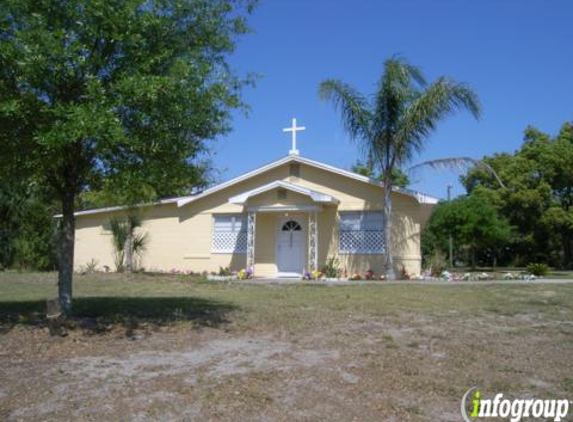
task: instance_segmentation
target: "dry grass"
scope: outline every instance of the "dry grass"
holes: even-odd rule
[[[56,293],[53,274],[23,275],[0,273],[0,322],[3,332],[0,336],[0,420],[133,420],[300,421],[459,420],[459,400],[466,389],[477,384],[486,391],[547,397],[570,395],[572,364],[569,358],[573,343],[573,284],[491,285],[420,285],[394,284],[342,286],[304,285],[254,285],[206,282],[182,276],[124,276],[95,274],[78,277],[74,286],[78,317],[66,338],[52,338],[46,333],[41,316],[44,300]]]

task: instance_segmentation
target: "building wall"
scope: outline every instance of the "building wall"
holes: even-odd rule
[[[301,164],[299,177],[289,176],[289,164],[276,168],[178,208],[176,204],[159,205],[138,209],[144,219],[143,230],[148,234],[149,240],[147,249],[139,264],[147,270],[169,270],[218,271],[219,267],[230,267],[237,270],[246,267],[246,254],[211,254],[211,244],[214,214],[247,212],[243,206],[227,203],[230,197],[277,180],[283,180],[313,189],[331,195],[341,202],[337,205],[325,205],[318,215],[318,246],[319,266],[323,266],[329,256],[338,256],[342,265],[348,272],[372,270],[381,272],[384,264],[381,255],[338,255],[338,212],[354,210],[381,210],[383,205],[383,188]],[[420,230],[428,218],[432,207],[420,204],[412,197],[398,193],[393,193],[393,221],[392,240],[395,262],[395,270],[399,272],[403,265],[409,273],[419,273],[421,264],[420,247]],[[107,228],[109,220],[114,213],[101,213],[77,217],[75,263],[76,269],[94,258],[101,269],[105,264],[114,271],[114,263],[111,233]],[[259,213],[257,217],[255,263],[256,275],[272,277],[276,274],[276,238],[278,219],[282,214]],[[309,205],[313,202],[308,197],[289,191],[286,199],[279,199],[275,190],[250,198],[248,206],[267,205]],[[299,215],[305,224],[305,234],[307,215]]]

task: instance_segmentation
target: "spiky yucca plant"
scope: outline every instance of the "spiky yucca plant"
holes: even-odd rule
[[[145,250],[147,245],[148,238],[146,233],[140,233],[136,230],[142,226],[142,221],[140,217],[134,214],[130,214],[125,217],[113,217],[110,221],[110,226],[112,233],[112,238],[115,254],[115,264],[117,273],[125,271],[129,272],[133,271],[136,256],[140,258]]]

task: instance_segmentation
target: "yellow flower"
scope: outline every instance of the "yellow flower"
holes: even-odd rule
[[[313,278],[318,279],[323,277],[323,273],[321,271],[317,270],[313,270],[311,274],[312,274]]]

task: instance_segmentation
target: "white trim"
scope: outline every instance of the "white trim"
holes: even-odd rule
[[[393,191],[414,197],[420,204],[436,205],[439,201],[439,199],[423,193],[409,189],[405,188],[397,187],[393,187]]]
[[[208,189],[198,195],[182,198],[177,201],[178,208],[189,203],[233,185],[277,167],[292,162],[296,162],[304,164],[359,181],[380,187],[384,187],[380,181],[346,170],[296,155],[289,155],[271,163],[249,172],[223,183]],[[407,189],[394,187],[392,191],[415,198],[420,204],[437,204],[439,199],[422,193]]]
[[[132,208],[136,208],[145,207],[175,203],[183,199],[190,198],[193,196],[184,196],[182,197],[170,198],[161,200],[151,203],[139,204],[128,206],[122,206],[106,207],[91,209],[80,211],[75,212],[73,216],[79,216],[96,214],[110,212],[125,210]],[[56,214],[53,218],[62,218],[63,214]]]
[[[378,186],[383,188],[383,183],[375,179],[342,169],[323,163],[302,157],[295,157],[295,160],[308,165],[328,171],[360,181]],[[394,187],[392,191],[413,197],[420,203],[427,204],[438,204],[439,199],[416,191],[404,188]]]
[[[310,197],[313,201],[321,203],[327,203],[336,204],[340,202],[337,199],[329,195],[301,186],[278,180],[234,196],[229,199],[229,203],[244,205],[249,198],[274,189],[281,188],[305,195]]]
[[[277,272],[276,278],[284,278],[289,279],[287,278],[294,279],[301,279],[302,275],[301,273],[289,272]]]
[[[283,164],[287,163],[291,161],[292,156],[286,156],[281,159],[268,164],[223,183],[212,187],[192,197],[181,198],[177,203],[178,207],[183,206],[191,202],[216,192],[252,177],[277,167]]]
[[[257,215],[256,213],[248,212],[247,215],[247,254],[246,258],[247,262],[246,264],[247,270],[254,274],[256,245],[256,219]]]
[[[308,269],[309,271],[318,270],[318,220],[316,212],[309,212],[307,220],[308,236],[307,243],[308,249],[307,253]]]
[[[298,212],[296,211],[305,212],[313,211],[315,212],[322,211],[323,208],[321,206],[309,205],[292,205],[288,206],[257,206],[249,207],[248,210],[250,212]]]

